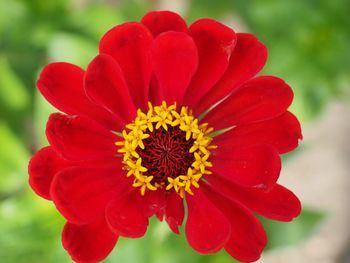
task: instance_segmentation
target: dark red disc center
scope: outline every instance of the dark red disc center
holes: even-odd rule
[[[177,127],[168,126],[168,131],[162,128],[153,131],[148,138],[143,140],[145,147],[143,150],[139,146],[136,150],[142,159],[142,166],[146,167],[149,170],[143,175],[150,176],[154,176],[153,182],[162,183],[168,183],[167,177],[175,178],[180,175],[186,175],[188,169],[194,161],[194,155],[188,151],[193,145],[194,140],[192,139],[186,140],[186,133],[181,130]]]

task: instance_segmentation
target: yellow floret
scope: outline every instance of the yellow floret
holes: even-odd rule
[[[118,152],[123,154],[123,162],[127,171],[127,177],[134,176],[135,179],[132,187],[139,187],[142,197],[146,190],[154,191],[158,188],[165,188],[166,191],[173,189],[184,199],[186,193],[193,195],[192,187],[196,188],[200,187],[199,181],[204,175],[208,175],[212,173],[208,168],[212,167],[212,163],[209,161],[211,152],[210,151],[218,146],[211,145],[212,139],[210,136],[214,129],[209,127],[207,123],[199,124],[198,119],[194,117],[188,107],[182,106],[179,112],[176,109],[176,102],[168,107],[164,100],[160,106],[153,106],[149,101],[148,106],[148,111],[144,112],[140,109],[137,110],[137,115],[134,122],[126,125],[126,128],[130,131],[123,130],[122,135],[125,140],[114,143],[119,147]],[[188,169],[187,174],[178,176],[174,178],[170,177],[167,178],[167,183],[164,182],[151,184],[154,177],[145,175],[148,171],[146,167],[142,166],[142,159],[137,151],[145,149],[144,140],[148,138],[153,131],[162,127],[167,132],[170,126],[177,127],[181,130],[186,133],[185,137],[187,141],[193,139],[193,145],[188,151],[194,155],[194,161]]]

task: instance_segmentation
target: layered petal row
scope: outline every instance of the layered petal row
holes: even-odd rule
[[[267,242],[267,236],[256,214],[270,219],[289,222],[300,214],[301,204],[293,192],[278,183],[281,169],[281,155],[294,150],[302,138],[300,122],[288,109],[293,99],[293,91],[284,80],[273,76],[256,76],[267,62],[267,49],[255,36],[245,33],[238,33],[220,22],[210,19],[200,19],[189,25],[178,14],[168,11],[149,12],[138,22],[129,22],[111,28],[101,39],[97,56],[91,61],[86,70],[68,63],[57,62],[47,65],[40,74],[37,86],[42,95],[62,113],[52,113],[47,122],[46,135],[50,145],[40,150],[32,157],[28,168],[30,185],[36,194],[52,202],[67,221],[62,234],[62,244],[75,262],[92,263],[101,261],[110,253],[120,237],[139,238],[146,234],[151,216],[167,223],[172,232],[179,235],[183,227],[189,245],[200,254],[215,253],[222,249],[239,261],[250,262],[258,260]],[[177,176],[159,173],[156,183],[152,184],[158,168],[154,165],[145,167],[152,158],[143,158],[154,153],[157,158],[165,158],[163,163],[182,168]],[[160,149],[146,149],[144,140],[162,141]],[[173,157],[170,149],[174,141],[179,149]],[[156,138],[153,131],[161,129]],[[173,132],[174,136],[163,136],[169,132]]]

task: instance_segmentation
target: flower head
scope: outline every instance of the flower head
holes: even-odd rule
[[[145,235],[150,217],[155,216],[166,221],[173,232],[178,234],[184,220],[184,202],[188,208],[185,234],[189,244],[195,250],[204,254],[216,252],[223,248],[233,257],[241,261],[250,262],[258,259],[267,242],[266,234],[255,213],[273,220],[290,221],[300,213],[300,202],[294,194],[277,183],[281,166],[279,155],[297,148],[301,133],[299,121],[287,110],[293,100],[293,92],[283,80],[270,76],[255,77],[267,60],[267,49],[251,34],[239,33],[212,19],[201,19],[188,26],[179,15],[166,11],[147,13],[140,22],[131,22],[114,27],[103,36],[99,48],[99,53],[85,70],[68,63],[51,63],[44,68],[36,85],[43,96],[62,113],[54,113],[49,117],[46,133],[50,146],[43,148],[33,156],[29,166],[30,185],[37,194],[53,202],[67,221],[62,234],[63,246],[76,262],[98,262],[107,256],[116,244],[119,236],[135,238]]]

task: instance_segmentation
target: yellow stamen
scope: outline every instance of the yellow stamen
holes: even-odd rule
[[[140,159],[139,157],[136,162],[136,163],[132,161],[126,161],[127,167],[128,165],[129,170],[127,174],[128,177],[132,175],[133,175],[137,178],[141,177],[141,173],[146,172],[147,170],[147,168],[146,168],[141,165],[142,161],[141,157]]]
[[[210,144],[213,140],[209,135],[213,132],[213,128],[209,127],[207,123],[199,124],[198,119],[194,117],[188,107],[183,106],[177,111],[176,103],[168,106],[164,100],[160,106],[153,106],[149,101],[148,106],[148,111],[144,112],[140,109],[137,110],[137,115],[134,122],[126,125],[126,130],[122,130],[123,141],[118,141],[114,144],[118,147],[118,152],[123,154],[123,158],[124,168],[127,172],[127,177],[134,176],[134,180],[133,187],[139,187],[141,195],[145,195],[146,190],[154,191],[159,188],[163,188],[167,191],[174,189],[183,199],[186,193],[193,195],[193,188],[199,188],[201,178],[212,173],[209,169],[213,165],[210,161],[211,150],[218,147]],[[167,132],[170,126],[177,127],[185,133],[185,137],[187,141],[193,139],[193,145],[188,151],[194,155],[194,160],[185,175],[178,175],[176,178],[168,177],[167,182],[156,182],[152,183],[154,176],[148,174],[148,168],[142,165],[142,159],[139,154],[145,147],[144,140],[150,137],[151,133],[156,129],[162,128]]]
[[[209,158],[209,154],[204,155],[200,155],[198,152],[194,152],[195,161],[192,163],[192,167],[198,170],[200,170],[201,173],[204,173],[207,167],[212,167],[212,163],[206,160],[210,159]]]
[[[152,179],[153,181],[153,176],[143,176],[143,175],[136,179],[133,185],[133,187],[140,187],[140,191],[142,196],[146,195],[145,194],[146,189],[153,191],[157,190],[157,188],[151,184]]]

